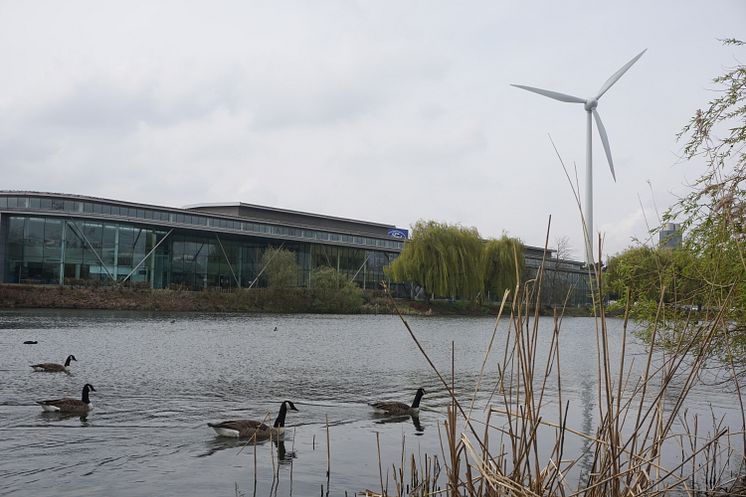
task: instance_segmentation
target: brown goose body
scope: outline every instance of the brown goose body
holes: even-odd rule
[[[66,398],[38,401],[37,402],[42,408],[46,412],[75,413],[87,413],[92,407],[89,397],[89,391],[95,391],[95,388],[91,384],[87,384],[83,387],[81,399]]]
[[[218,423],[208,423],[208,425],[214,429],[218,435],[242,438],[251,437],[256,433],[257,437],[267,436],[273,432],[272,427],[255,420],[229,420]],[[284,427],[279,429],[284,431]],[[236,433],[234,436],[232,432]]]
[[[77,361],[74,355],[69,355],[66,360],[64,364],[52,363],[41,363],[30,366],[36,371],[45,372],[69,372],[69,368],[71,361]]]
[[[419,404],[425,392],[424,388],[419,388],[411,405],[396,401],[383,401],[371,403],[370,405],[377,413],[390,416],[405,415],[415,415],[419,413]]]
[[[243,438],[256,436],[258,438],[268,438],[272,436],[281,436],[284,432],[284,424],[288,408],[294,411],[298,411],[291,401],[284,401],[281,406],[277,417],[272,427],[262,422],[254,420],[230,420],[217,423],[207,423],[219,436],[238,438]]]

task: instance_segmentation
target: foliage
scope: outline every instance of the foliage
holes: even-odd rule
[[[484,295],[486,291],[493,291],[500,295],[505,288],[515,288],[515,260],[516,254],[519,265],[519,274],[523,266],[523,247],[520,241],[503,236],[500,240],[483,241],[475,228],[468,228],[458,225],[419,220],[413,227],[411,239],[407,241],[401,255],[390,265],[389,274],[394,282],[412,282],[422,287],[426,294],[426,299],[432,296],[445,297],[458,297],[466,299],[475,300]]]
[[[313,297],[312,307],[315,312],[332,313],[359,313],[363,305],[363,291],[353,282],[333,268],[324,266],[314,270],[311,275],[311,289]]]
[[[268,248],[263,254],[261,262],[267,282],[267,286],[271,288],[287,288],[297,286],[298,270],[298,266],[295,253],[289,250],[281,248]]]
[[[725,308],[724,322],[729,340],[743,343],[743,336],[746,332],[746,258],[744,254],[744,243],[746,239],[746,66],[739,64],[712,80],[717,88],[717,96],[709,102],[706,110],[698,110],[678,136],[687,140],[683,152],[688,160],[705,160],[706,170],[694,184],[691,192],[666,213],[666,219],[680,219],[687,232],[685,246],[696,258],[697,264],[693,269],[699,279],[705,283],[697,292],[705,307],[716,309]],[[743,42],[729,38],[723,44],[740,48],[744,46]]]
[[[482,269],[484,290],[500,298],[506,289],[513,291],[517,283],[517,276],[523,273],[524,260],[523,255],[524,249],[522,243],[517,239],[504,235],[499,239],[488,240],[482,247]]]
[[[606,289],[608,297],[616,299],[625,298],[626,289],[630,289],[631,302],[652,302],[656,305],[659,300],[661,289],[664,289],[664,302],[682,304],[689,298],[688,304],[693,305],[699,303],[694,298],[696,294],[694,290],[702,283],[691,274],[696,262],[690,251],[678,249],[654,248],[642,246],[628,249],[610,258],[607,264],[606,279]]]
[[[669,304],[662,325],[675,338],[677,332],[686,328],[686,317],[680,311],[695,305],[704,312],[698,318],[703,322],[708,322],[720,313],[721,334],[718,343],[721,351],[730,358],[734,352],[740,354],[740,360],[746,364],[746,283],[746,258],[744,254],[746,229],[746,66],[739,64],[714,79],[717,93],[704,110],[698,110],[677,137],[685,141],[684,158],[695,164],[704,164],[704,172],[691,186],[691,190],[664,214],[663,222],[680,222],[684,232],[682,249],[670,253],[660,250],[631,250],[609,263],[610,287],[620,294],[624,285],[631,288],[633,302],[652,301],[654,290],[653,282],[666,289],[665,302]],[[657,305],[649,305],[635,311],[640,319],[649,323],[654,322]],[[738,48],[745,46],[743,42],[730,39],[723,43]]]

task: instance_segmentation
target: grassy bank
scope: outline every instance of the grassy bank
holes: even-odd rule
[[[257,288],[226,291],[209,290],[198,292],[174,289],[154,289],[126,286],[119,287],[61,286],[1,284],[0,289],[0,308],[43,308],[165,311],[292,313],[391,314],[395,312],[390,299],[377,291],[360,292],[359,298],[350,298],[349,294],[339,295],[329,291],[303,288]],[[473,303],[437,301],[429,302],[401,300],[396,302],[402,312],[409,315],[464,316],[496,315],[499,309],[496,305],[478,305]],[[573,309],[579,315],[588,316],[587,309]]]

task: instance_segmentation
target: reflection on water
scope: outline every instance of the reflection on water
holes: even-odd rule
[[[0,453],[14,456],[0,458],[0,495],[71,496],[228,495],[318,495],[320,487],[333,496],[379,486],[377,438],[385,468],[400,460],[403,444],[407,454],[441,454],[437,426],[444,421],[450,399],[396,316],[277,316],[76,311],[0,311],[0,342],[4,360],[0,374]],[[412,318],[407,319],[433,362],[444,372],[451,372],[451,342],[456,352],[456,393],[469,406],[495,321],[491,318]],[[567,427],[591,435],[598,424],[595,342],[592,320],[565,317],[562,330],[562,403],[567,402]],[[223,419],[274,419],[279,402],[292,398],[301,411],[288,417],[285,439],[246,445],[248,441],[217,437],[206,422]],[[736,396],[712,387],[693,389],[687,404],[688,414],[705,413],[702,420],[725,416],[727,425],[741,426]],[[497,366],[505,353],[499,341],[487,361],[481,390],[474,399],[473,416],[479,420],[490,406],[505,409],[503,393],[498,389]],[[79,397],[81,383],[96,384],[95,409],[85,416],[39,412],[38,398]],[[427,390],[418,417],[384,418],[372,415],[368,403],[379,398],[408,399],[419,386]],[[74,375],[37,375],[28,366],[61,355],[61,351],[76,354]],[[611,353],[619,349],[621,323],[609,321]],[[539,357],[547,352],[552,325],[548,319],[538,329],[547,342],[540,341]],[[589,446],[567,439],[566,456],[577,457]],[[558,404],[556,384],[548,384],[546,405]],[[584,454],[579,466],[587,472],[592,454]],[[644,352],[640,345],[628,344],[630,355]],[[34,347],[22,344],[29,337],[39,342]],[[506,379],[504,392],[513,393]],[[501,423],[495,414],[490,422]]]
[[[581,381],[580,396],[580,400],[582,407],[582,419],[581,430],[583,434],[593,434],[593,412],[595,407],[594,400],[595,398],[593,390],[596,384],[588,380]],[[593,463],[593,459],[594,455],[591,450],[594,445],[590,438],[585,438],[582,443],[582,454],[579,461],[580,473],[580,478],[582,482],[587,482]]]
[[[400,423],[410,421],[413,425],[415,429],[415,435],[422,435],[424,431],[424,428],[421,423],[418,415],[406,415],[392,416],[378,415],[374,414],[374,418],[376,418],[376,424],[383,424]]]
[[[81,426],[87,426],[88,413],[84,414],[77,413],[71,412],[51,412],[43,411],[38,415],[46,421],[51,423],[57,421],[73,418],[78,418],[80,422]]]
[[[286,446],[286,441],[284,438],[279,440],[275,439],[271,440],[267,439],[262,440],[230,438],[226,437],[216,437],[205,443],[205,452],[195,455],[195,457],[208,457],[213,455],[217,452],[228,449],[235,450],[235,454],[239,455],[243,452],[248,452],[253,453],[261,447],[272,445],[274,448],[276,459],[280,464],[289,464],[296,458],[296,454],[294,450],[288,450]]]

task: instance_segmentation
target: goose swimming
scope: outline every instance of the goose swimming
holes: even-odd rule
[[[89,398],[89,391],[96,391],[94,387],[90,384],[85,384],[82,390],[82,395],[80,400],[71,398],[65,398],[49,400],[37,401],[37,402],[45,412],[76,413],[85,413],[92,409],[92,405]]]
[[[395,401],[386,401],[376,402],[369,404],[374,410],[377,413],[391,416],[396,415],[417,415],[419,412],[419,408],[420,402],[425,392],[424,388],[419,388],[417,391],[411,406],[404,403]]]
[[[32,365],[31,366],[35,371],[46,372],[69,372],[69,368],[71,361],[77,361],[74,355],[69,355],[65,361],[64,365],[55,363],[43,363]]]
[[[267,438],[271,436],[281,436],[284,432],[284,426],[287,410],[298,411],[292,402],[287,400],[282,402],[278,415],[273,426],[270,427],[262,422],[254,420],[230,420],[217,423],[207,423],[219,436],[238,438],[249,437],[256,435],[257,438]]]

